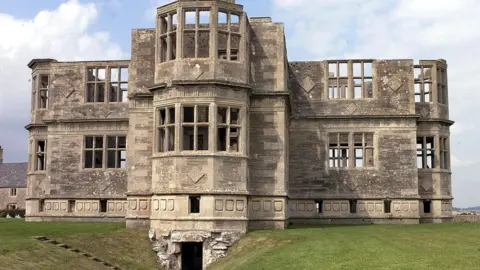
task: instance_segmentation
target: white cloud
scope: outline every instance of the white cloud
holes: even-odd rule
[[[96,32],[92,33],[89,29],[98,17],[97,6],[91,3],[82,4],[75,0],[70,0],[60,5],[55,10],[47,11],[41,11],[31,20],[19,19],[7,14],[0,14],[0,36],[5,37],[0,40],[0,144],[4,146],[6,161],[12,160],[25,161],[27,156],[20,157],[17,153],[26,153],[26,131],[22,128],[29,123],[29,114],[31,103],[31,94],[30,71],[27,65],[32,58],[50,58],[73,61],[82,60],[117,59],[128,59],[129,54],[123,51],[120,46],[110,41],[109,33],[103,32]]]
[[[161,6],[165,5],[174,1],[175,0],[150,0],[151,6],[144,12],[145,20],[150,22],[155,21],[156,15],[156,9]]]
[[[477,109],[480,99],[477,76],[480,72],[480,46],[480,32],[474,30],[480,27],[480,1],[472,0],[351,0],[344,1],[324,0],[271,0],[273,4],[273,14],[274,20],[285,22],[290,58],[295,60],[341,58],[412,58],[416,60],[442,58],[448,61],[449,68],[448,72],[449,86],[450,118],[456,122],[451,131],[451,142],[453,170],[453,182],[454,190],[466,190],[454,187],[466,184],[466,179],[474,177],[467,168],[479,163],[480,144],[478,137],[480,130]],[[479,189],[480,185],[471,181],[469,189]],[[453,194],[458,198],[466,194]]]

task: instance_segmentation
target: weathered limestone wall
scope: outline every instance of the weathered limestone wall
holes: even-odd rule
[[[25,209],[26,205],[26,188],[16,188],[16,196],[10,196],[10,188],[0,188],[0,209],[6,209],[8,204],[16,204],[17,209]]]

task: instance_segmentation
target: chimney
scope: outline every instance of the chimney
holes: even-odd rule
[[[1,145],[0,146],[0,164],[4,163],[3,162],[3,149]]]

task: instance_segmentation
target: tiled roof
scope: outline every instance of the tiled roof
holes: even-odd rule
[[[27,163],[2,163],[0,166],[0,188],[8,188],[10,187],[15,188],[26,187],[27,169]]]

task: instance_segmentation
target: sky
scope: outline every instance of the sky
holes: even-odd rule
[[[462,207],[480,205],[480,178],[476,170],[480,164],[480,130],[477,107],[480,102],[480,91],[475,82],[480,70],[480,30],[480,0],[275,0],[237,0],[250,17],[269,16],[276,22],[283,22],[285,27],[289,61],[353,58],[402,59],[446,59],[448,63],[450,118],[456,122],[451,128],[452,186],[455,206]],[[161,0],[144,0],[140,1],[120,0],[23,0],[9,1],[3,0],[0,6],[0,107],[0,144],[4,149],[4,162],[23,162],[27,160],[28,132],[23,128],[29,123],[31,80],[27,63],[34,58],[54,58],[60,61],[130,59],[131,28],[154,28],[155,8],[171,1]]]

